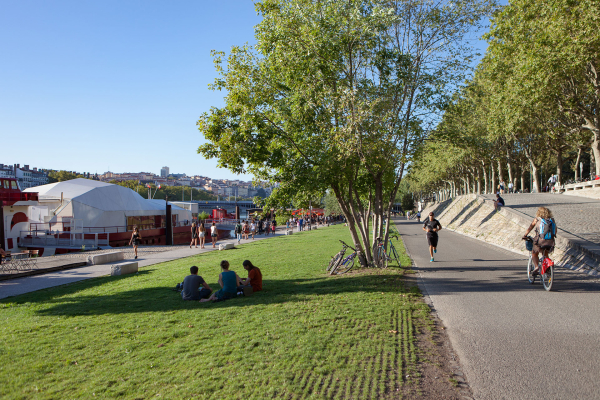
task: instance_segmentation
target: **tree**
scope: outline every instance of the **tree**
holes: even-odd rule
[[[405,211],[409,211],[414,209],[414,200],[412,194],[408,193],[406,193],[402,196],[401,205],[402,209]]]
[[[57,182],[61,182],[79,178],[84,178],[84,176],[80,174],[78,174],[63,170],[59,170],[61,171],[51,171],[48,175],[50,183]]]
[[[493,6],[492,0],[461,0],[450,2],[401,1],[397,2],[343,0],[324,2],[305,0],[266,0],[256,5],[264,20],[256,27],[257,47],[233,47],[230,56],[214,51],[217,70],[220,75],[211,88],[226,91],[225,106],[203,114],[198,122],[199,129],[208,141],[197,150],[207,158],[218,158],[220,166],[238,173],[251,172],[260,180],[281,183],[277,190],[278,201],[290,201],[300,193],[306,196],[331,190],[347,220],[354,245],[371,261],[371,240],[387,235],[383,223],[385,216],[389,214],[407,165],[427,134],[435,111],[444,103],[450,87],[465,78],[464,72],[472,54],[461,39]],[[371,213],[373,232],[369,233]]]
[[[262,188],[258,188],[257,191],[256,196],[260,197],[264,199],[264,198],[268,197],[267,192]]]
[[[487,36],[489,43],[487,61],[490,66],[492,78],[499,82],[505,82],[516,104],[515,110],[542,117],[533,122],[537,126],[540,119],[554,126],[560,126],[564,134],[577,133],[581,128],[591,134],[593,151],[596,162],[596,174],[600,174],[600,62],[600,33],[597,28],[600,17],[600,10],[596,0],[558,0],[550,2],[533,2],[525,0],[515,0],[493,19],[492,29]],[[521,113],[517,112],[512,114],[522,121]],[[559,113],[566,114],[567,118],[555,117]],[[548,109],[554,110],[550,115],[546,114]]]

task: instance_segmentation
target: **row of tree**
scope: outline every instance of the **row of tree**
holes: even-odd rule
[[[363,265],[372,262],[371,247],[377,237],[388,235],[385,216],[389,214],[408,166],[434,124],[453,87],[465,79],[466,70],[474,54],[464,39],[495,6],[494,0],[326,0],[264,0],[255,4],[263,20],[255,27],[257,46],[234,46],[229,54],[214,51],[215,66],[219,75],[211,87],[226,94],[224,107],[214,107],[200,116],[198,126],[207,143],[199,147],[198,152],[208,158],[217,158],[220,166],[237,173],[251,173],[259,180],[280,184],[267,200],[267,207],[287,207],[322,198],[327,193],[333,195],[347,220],[354,245],[364,254]]]
[[[210,200],[217,200],[217,196],[212,193],[205,190],[184,186],[160,186],[160,189],[156,184],[151,184],[149,189],[146,184],[141,184],[135,180],[117,181],[112,179],[109,183],[126,187],[135,191],[145,198],[165,199],[167,195],[170,201]]]
[[[579,168],[581,160],[591,153],[591,175],[600,175],[600,34],[600,9],[596,0],[565,0],[543,1],[511,0],[510,4],[493,17],[491,30],[485,37],[490,45],[472,80],[456,94],[447,107],[442,121],[420,154],[411,171],[411,186],[414,191],[437,192],[443,197],[470,192],[495,192],[500,181],[513,182],[518,189],[527,190],[529,179],[535,191],[541,190],[541,167],[558,176],[559,186],[564,180],[564,166],[570,166],[575,181],[581,179]]]

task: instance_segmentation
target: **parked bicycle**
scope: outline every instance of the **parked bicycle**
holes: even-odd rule
[[[360,252],[355,249],[344,242],[340,240],[342,244],[342,250],[333,257],[329,264],[327,270],[331,275],[336,274],[343,274],[347,272],[352,269]],[[345,257],[344,257],[346,252],[348,248],[354,250],[351,254]]]
[[[539,275],[543,286],[546,291],[551,291],[554,280],[554,262],[550,258],[545,256],[543,250],[539,254],[539,273],[534,274],[535,267],[533,264],[532,254],[533,246],[533,239],[529,236],[522,239],[526,240],[526,248],[530,253],[527,268],[527,277],[530,284],[535,283],[535,276]]]

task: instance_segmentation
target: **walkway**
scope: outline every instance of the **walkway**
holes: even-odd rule
[[[39,275],[9,280],[0,282],[0,299],[61,285],[110,274],[111,264],[94,265]],[[144,247],[137,261],[140,268],[160,263],[193,256],[218,249],[213,249],[211,244],[206,244],[206,249],[201,249],[189,248],[189,246],[172,246],[166,252],[164,246],[157,246],[156,249],[151,246]],[[83,257],[87,253],[76,253],[71,255],[65,255],[65,257],[72,257],[76,262]],[[237,240],[234,239],[220,240],[217,244],[233,243],[237,245]],[[273,235],[267,236],[261,235],[255,237],[255,241],[265,240],[273,237]],[[126,255],[133,259],[132,247],[122,249],[126,251]],[[275,238],[285,234],[285,227],[276,233]],[[242,241],[243,244],[252,242],[252,239]]]
[[[505,201],[506,206],[529,216],[533,219],[539,206],[546,206],[551,209],[559,228],[596,244],[600,244],[600,201],[593,199],[584,197],[543,193],[537,194],[506,194],[502,196]],[[482,195],[486,198],[491,199],[495,199],[495,195]]]
[[[458,355],[468,382],[476,399],[531,399],[600,398],[600,381],[597,377],[600,372],[600,281],[565,269],[557,270],[553,292],[545,292],[539,283],[530,286],[526,279],[526,261],[523,256],[447,230],[440,232],[439,250],[434,263],[430,263],[425,235],[419,223],[400,220],[397,226],[419,274],[422,287],[431,300],[435,310],[446,327],[453,347]]]

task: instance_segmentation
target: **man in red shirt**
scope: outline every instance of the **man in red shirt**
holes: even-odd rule
[[[239,287],[238,290],[243,290],[243,287],[251,286],[253,292],[262,291],[262,274],[259,268],[254,266],[249,260],[243,261],[243,266],[248,272],[248,279],[241,279],[242,285],[244,286]]]

